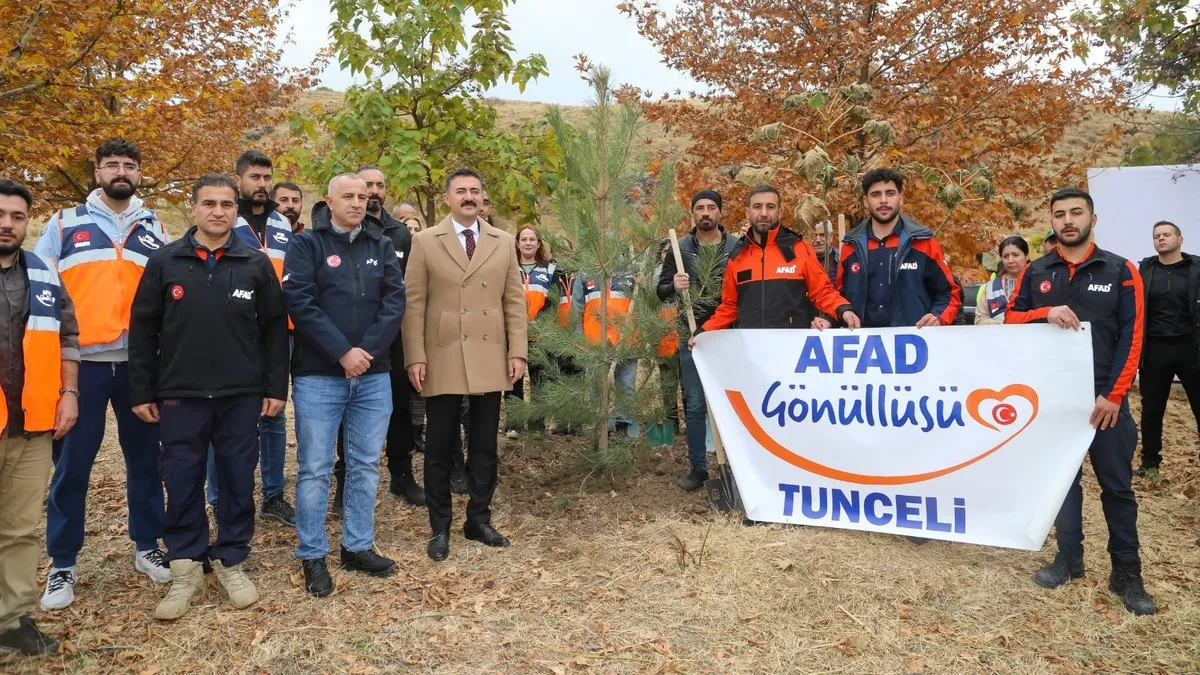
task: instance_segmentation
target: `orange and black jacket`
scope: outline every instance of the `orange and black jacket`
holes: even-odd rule
[[[841,259],[838,266],[836,287],[852,304],[866,327],[890,327],[913,326],[927,314],[934,314],[943,325],[952,325],[962,306],[962,292],[945,261],[945,256],[932,231],[906,216],[900,215],[893,233],[880,241],[870,236],[871,220],[866,220],[847,233],[841,248]],[[881,319],[871,324],[872,313],[868,305],[877,306],[881,291],[890,302],[890,311]],[[885,279],[879,279],[874,256],[888,254]]]
[[[778,226],[767,233],[765,246],[753,241],[749,234],[741,238],[731,254],[723,280],[721,301],[714,314],[696,332],[716,330],[735,326],[741,328],[808,328],[819,311],[839,318],[846,311],[852,309],[850,303],[834,289],[810,245],[790,230]]]
[[[1125,398],[1136,374],[1143,343],[1144,317],[1143,280],[1133,263],[1112,253],[1097,248],[1092,244],[1082,262],[1072,264],[1061,257],[1057,249],[1032,262],[1018,278],[1011,306],[1005,313],[1005,324],[1045,322],[1052,307],[1067,305],[1082,322],[1091,322],[1096,395],[1118,404]]]

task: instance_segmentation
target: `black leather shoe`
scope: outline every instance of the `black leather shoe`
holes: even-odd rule
[[[439,562],[443,561],[448,557],[449,551],[449,531],[436,532],[429,542],[427,548],[427,554],[432,559]]]
[[[393,474],[390,481],[389,490],[394,496],[401,497],[409,504],[415,506],[422,506],[426,504],[426,498],[424,489],[416,481],[412,473],[410,472],[403,474]]]
[[[469,540],[477,541],[491,547],[506,547],[510,546],[509,540],[501,534],[493,527],[489,524],[485,523],[480,525],[465,524],[463,530],[465,538]]]
[[[1158,609],[1152,597],[1145,590],[1139,565],[1125,567],[1114,567],[1110,575],[1109,586],[1110,591],[1121,598],[1126,609],[1139,616],[1154,615]]]
[[[1064,585],[1070,580],[1084,578],[1085,572],[1082,551],[1074,555],[1059,550],[1052,563],[1039,569],[1034,575],[1034,580],[1037,585],[1051,589],[1058,588]]]
[[[17,652],[26,656],[35,656],[55,652],[59,646],[59,641],[40,631],[33,620],[27,616],[21,616],[16,627],[0,634],[0,652],[8,651]]]
[[[709,477],[707,471],[691,470],[687,475],[675,481],[676,486],[685,491],[693,491],[702,488],[705,482]]]
[[[468,492],[464,466],[458,466],[453,468],[450,477],[450,486],[452,494],[465,494]]]
[[[358,552],[351,552],[342,547],[341,552],[341,567],[345,569],[362,572],[375,577],[388,577],[398,569],[396,563],[392,560],[376,553],[373,548]]]
[[[314,597],[325,597],[334,591],[334,583],[328,571],[325,558],[310,560],[302,560],[302,566],[305,578],[305,586],[308,593]]]

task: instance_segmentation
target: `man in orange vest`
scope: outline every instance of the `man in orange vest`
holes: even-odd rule
[[[279,204],[270,197],[273,175],[272,160],[258,150],[246,150],[239,157],[235,167],[239,194],[237,219],[233,232],[242,242],[267,254],[279,280],[283,278],[283,260],[294,232],[291,224],[278,210]],[[286,412],[280,411],[279,415],[263,416],[259,428],[259,462],[261,478],[262,503],[259,512],[261,518],[274,520],[293,527],[296,523],[295,509],[285,498],[284,464],[286,452]],[[219,484],[214,453],[211,448],[208,455],[207,501],[213,506],[215,513]]]
[[[72,304],[54,268],[35,254],[22,251],[33,197],[27,188],[7,179],[0,179],[0,316],[4,321],[4,335],[0,342],[0,501],[3,525],[0,529],[0,634],[0,651],[14,651],[31,656],[56,651],[58,641],[41,632],[29,616],[38,598],[37,568],[41,558],[37,531],[51,467],[52,439],[61,439],[75,424],[78,413],[78,328]]]
[[[596,345],[600,344],[601,334],[601,297],[607,294],[607,339],[611,345],[616,345],[621,337],[620,327],[627,321],[635,286],[635,276],[631,273],[613,275],[606,285],[581,273],[577,273],[572,282],[572,313],[580,317],[582,330],[589,343]],[[618,435],[636,436],[639,432],[634,419],[628,414],[626,401],[632,401],[635,395],[637,360],[625,360],[617,362],[614,374],[618,398],[617,413],[609,422]]]
[[[149,256],[167,242],[160,220],[134,195],[141,180],[141,154],[134,144],[119,138],[103,143],[95,152],[94,179],[99,186],[82,205],[57,211],[44,228],[34,252],[58,270],[63,285],[77,306],[81,360],[79,371],[79,423],[54,446],[54,468],[47,509],[47,549],[52,562],[41,603],[43,610],[62,609],[73,603],[77,557],[84,540],[85,506],[91,470],[105,434],[107,409],[110,402],[116,418],[120,446],[125,458],[128,532],[135,545],[134,567],[158,584],[171,580],[165,557],[158,545],[164,527],[164,495],[158,470],[159,442],[158,429],[133,415],[128,370],[128,330],[132,300]]]

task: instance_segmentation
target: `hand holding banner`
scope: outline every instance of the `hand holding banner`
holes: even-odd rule
[[[700,335],[693,354],[750,519],[866,530],[1034,550],[1039,550],[1095,433],[1087,421],[1094,405],[1091,334],[1041,325],[838,331],[784,330],[725,330]]]

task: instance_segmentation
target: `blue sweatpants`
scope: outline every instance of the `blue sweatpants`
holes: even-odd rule
[[[164,527],[164,495],[159,473],[159,435],[157,425],[146,424],[133,415],[127,362],[81,362],[79,372],[79,416],[75,427],[62,439],[53,444],[54,471],[49,491],[47,513],[47,550],[56,568],[73,567],[83,544],[87,494],[93,465],[104,437],[107,409],[111,403],[116,418],[119,442],[126,464],[126,498],[128,510],[128,532],[138,551],[156,549]]]

